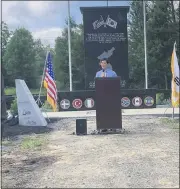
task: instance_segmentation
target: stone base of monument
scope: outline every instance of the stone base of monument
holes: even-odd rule
[[[99,131],[99,134],[124,134],[125,133],[125,129],[103,129]]]
[[[125,133],[125,129],[99,129],[101,130],[96,130],[91,133],[92,134],[124,134]]]

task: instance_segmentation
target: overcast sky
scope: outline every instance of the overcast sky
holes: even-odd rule
[[[65,20],[67,17],[67,1],[11,1],[2,1],[2,20],[7,23],[10,30],[13,30],[19,27],[24,27],[33,33],[34,38],[40,38],[44,44],[50,44],[53,48],[54,44],[54,41],[56,37],[61,35],[61,31],[65,24]],[[71,15],[77,23],[82,23],[82,15],[80,11],[80,7],[92,6],[106,6],[108,1],[70,1],[70,9]],[[128,1],[109,1],[108,4],[110,6],[128,6],[130,2]]]

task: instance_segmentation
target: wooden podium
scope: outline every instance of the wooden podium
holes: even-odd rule
[[[122,122],[121,103],[120,83],[120,77],[116,77],[114,78],[96,78],[95,81],[95,85],[96,105],[96,116],[97,130],[104,129],[122,129]]]

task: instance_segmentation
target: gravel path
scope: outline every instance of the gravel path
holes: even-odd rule
[[[56,130],[48,134],[48,145],[40,151],[35,151],[21,152],[18,148],[14,148],[11,152],[3,155],[3,173],[2,180],[3,187],[23,187],[42,188],[46,187],[51,188],[64,188],[68,187],[79,188],[179,188],[179,132],[166,124],[162,124],[158,118],[147,116],[128,116],[123,118],[123,128],[127,131],[123,134],[77,136],[72,134],[75,130],[75,119],[63,119],[49,126]],[[95,118],[88,118],[88,133],[95,129]]]

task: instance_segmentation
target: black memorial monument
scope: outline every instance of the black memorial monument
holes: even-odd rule
[[[129,7],[80,7],[81,11],[83,14],[84,36],[85,61],[85,90],[91,90],[95,88],[95,84],[94,80],[95,74],[100,68],[99,65],[100,59],[104,58],[108,58],[113,68],[116,72],[118,76],[121,76],[121,79],[124,80],[128,79],[128,51],[127,28],[127,14],[129,10]]]

